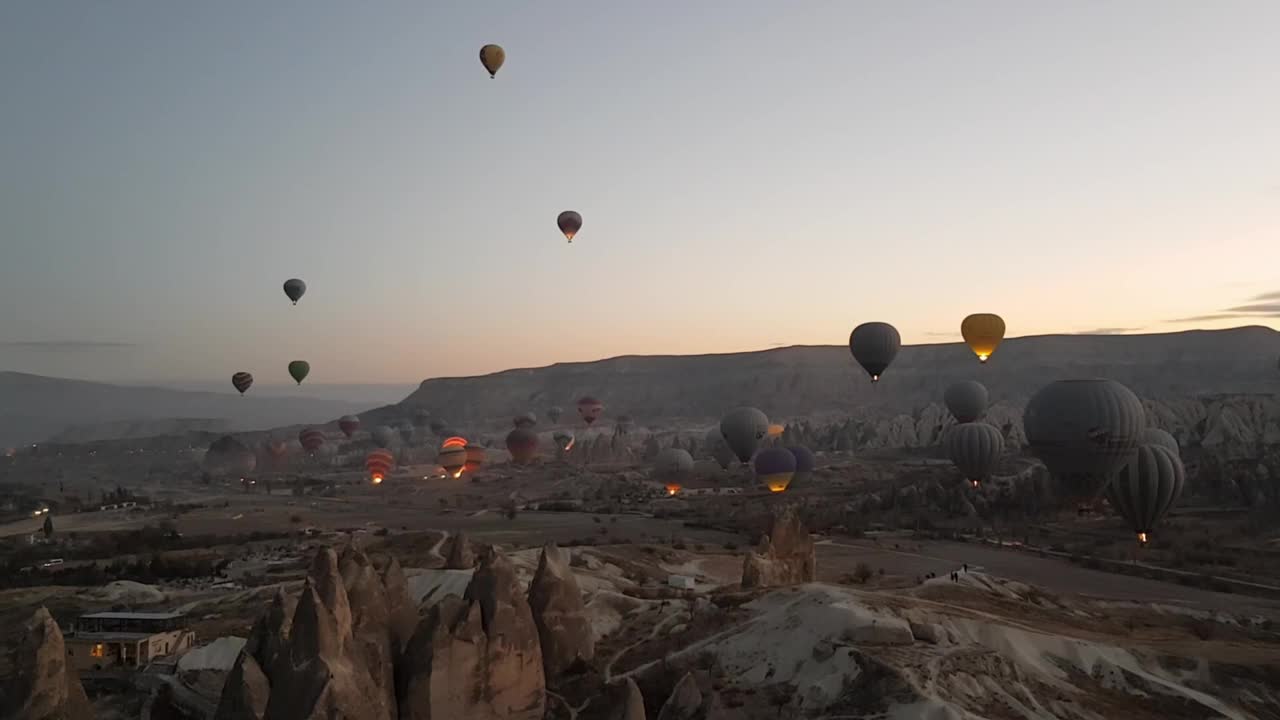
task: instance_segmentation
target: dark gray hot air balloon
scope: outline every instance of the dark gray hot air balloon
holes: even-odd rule
[[[901,338],[899,332],[892,325],[881,322],[868,322],[855,327],[849,338],[850,351],[855,359],[870,375],[872,382],[876,382],[895,358],[901,348]]]
[[[791,446],[786,448],[794,457],[796,461],[796,465],[792,482],[792,486],[797,481],[802,481],[808,478],[812,473],[816,465],[816,460],[814,455],[808,448],[801,446]]]
[[[576,235],[581,229],[583,222],[582,216],[577,211],[562,211],[557,218],[557,225],[566,238],[571,243]]]
[[[1042,388],[1029,401],[1024,411],[1023,424],[1029,447],[1047,466],[1053,479],[1058,496],[1066,502],[1085,503],[1095,500],[1118,470],[1131,461],[1145,428],[1145,413],[1139,399],[1125,386],[1113,380],[1092,378],[1056,381]]]
[[[668,495],[674,496],[681,490],[684,483],[694,468],[694,462],[692,457],[685,449],[669,447],[660,451],[654,461],[654,477],[665,484]]]
[[[562,451],[566,452],[572,449],[575,439],[574,435],[570,430],[562,429],[554,432],[552,437],[557,448]]]
[[[413,426],[420,429],[425,429],[429,427],[431,419],[430,412],[424,408],[419,408],[414,412],[412,422]]]
[[[983,415],[988,407],[989,397],[988,392],[984,385],[976,381],[969,380],[955,383],[948,387],[944,394],[944,401],[948,409],[959,423],[969,423],[975,421]]]
[[[730,411],[721,419],[720,430],[724,441],[741,463],[749,462],[762,441],[768,433],[769,423],[767,416],[760,410],[750,407],[742,407]]]
[[[948,455],[957,468],[975,488],[988,478],[998,465],[1004,450],[1004,439],[1000,430],[989,424],[976,422],[967,422],[948,429],[945,438]]]
[[[433,434],[439,437],[447,437],[448,433],[446,432],[448,425],[444,420],[437,418],[429,420],[429,426]]]
[[[537,423],[537,417],[531,410],[513,417],[513,425],[517,428],[533,428]]]
[[[412,442],[414,435],[414,427],[408,422],[402,422],[397,426],[397,430],[404,444],[407,445]]]
[[[1171,434],[1164,430],[1157,428],[1147,427],[1143,434],[1141,444],[1146,445],[1148,444],[1159,445],[1166,448],[1172,452],[1175,457],[1180,457],[1180,448],[1178,442]]]
[[[295,306],[298,301],[305,293],[307,288],[305,282],[300,279],[294,278],[286,281],[283,286],[284,291],[286,295],[292,302]]]
[[[390,427],[386,425],[380,425],[371,430],[371,436],[375,444],[381,448],[388,448],[394,440],[395,436],[395,431]]]
[[[1185,482],[1184,466],[1176,454],[1163,445],[1153,444],[1143,444],[1137,448],[1135,457],[1119,471],[1107,486],[1107,496],[1110,503],[1119,515],[1126,520],[1144,546],[1147,542],[1152,532],[1179,497]]]
[[[730,449],[721,432],[720,425],[715,425],[706,432],[705,440],[707,451],[716,461],[722,469],[728,469],[736,458],[735,453]]]
[[[557,405],[552,407],[548,408],[545,414],[552,423],[557,423],[562,415],[563,413],[563,409]]]

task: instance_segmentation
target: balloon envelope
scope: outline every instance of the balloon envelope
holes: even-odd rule
[[[816,466],[816,459],[814,455],[808,448],[801,446],[792,446],[785,449],[791,452],[796,462],[795,473],[798,475],[812,473]]]
[[[447,473],[453,477],[457,478],[461,475],[466,463],[467,455],[465,446],[455,445],[442,448],[439,452],[437,458],[437,463],[444,468]]]
[[[708,452],[716,461],[722,469],[728,469],[736,458],[734,451],[729,447],[722,434],[718,424],[708,429],[705,440]]]
[[[306,285],[304,281],[295,278],[285,281],[283,288],[286,295],[295,305],[306,291]]]
[[[769,424],[767,416],[760,410],[750,407],[742,407],[730,411],[722,418],[720,426],[721,434],[727,446],[743,464],[749,462],[762,441],[767,435]]]
[[[562,408],[558,406],[553,406],[546,411],[546,414],[552,423],[558,422],[563,412]]]
[[[247,372],[237,372],[233,374],[231,381],[234,388],[242,395],[246,392],[253,383],[253,375]]]
[[[338,424],[339,428],[349,440],[360,426],[360,419],[354,415],[346,415],[339,419]]]
[[[1132,460],[1145,428],[1145,412],[1139,399],[1127,387],[1113,380],[1091,378],[1057,381],[1043,387],[1028,402],[1023,415],[1024,428],[1030,450],[1043,460],[1053,478],[1058,496],[1068,502],[1089,502],[1095,499],[1115,474]]]
[[[1177,455],[1166,447],[1156,444],[1143,444],[1138,447],[1133,460],[1121,469],[1107,486],[1107,497],[1112,506],[1138,536],[1139,542],[1145,544],[1153,531],[1179,497],[1185,483],[1185,469]]]
[[[505,62],[505,51],[501,46],[494,44],[486,44],[480,50],[479,54],[480,60],[483,66],[490,75],[492,79]]]
[[[374,428],[371,433],[371,437],[376,445],[381,448],[386,448],[390,446],[394,440],[395,436],[394,430],[390,427],[386,425],[379,425]]]
[[[581,229],[583,222],[581,215],[575,211],[562,211],[557,218],[557,225],[570,243],[576,235]]]
[[[536,456],[538,445],[538,435],[529,428],[517,427],[508,433],[506,440],[506,445],[515,463],[520,464],[525,464],[529,462]]]
[[[998,465],[1004,450],[1004,439],[1000,430],[989,424],[977,422],[968,422],[947,429],[945,441],[950,458],[957,468],[975,487],[988,478]]]
[[[796,468],[796,458],[790,451],[784,448],[765,448],[755,455],[753,464],[757,478],[767,486],[772,493],[784,492],[789,486],[793,478]]]
[[[1141,444],[1145,445],[1147,444],[1160,445],[1171,451],[1175,457],[1180,457],[1180,447],[1176,439],[1168,432],[1158,428],[1149,427],[1144,431]]]
[[[851,333],[849,340],[850,351],[854,358],[870,375],[872,382],[877,382],[899,352],[901,345],[900,334],[894,326],[881,322],[869,322],[858,325]]]
[[[590,425],[603,414],[604,406],[602,402],[590,396],[585,396],[578,401],[577,408],[580,416],[586,424]]]
[[[566,430],[557,430],[553,435],[553,440],[559,449],[566,452],[572,449],[575,438],[573,432]]]
[[[1003,339],[1006,331],[1005,321],[998,315],[989,313],[970,314],[962,320],[961,329],[962,337],[981,362],[985,363],[994,352]]]
[[[487,452],[484,446],[477,444],[468,444],[466,448],[464,472],[469,473],[473,473],[479,470],[485,462],[487,457]]]
[[[375,484],[379,484],[388,475],[395,464],[394,456],[386,449],[379,448],[370,452],[366,457],[365,465],[370,478]]]
[[[310,369],[309,363],[305,361],[296,360],[288,363],[288,372],[293,379],[300,385],[303,380],[308,376]]]
[[[303,449],[309,452],[314,452],[320,449],[325,443],[325,437],[322,431],[314,428],[307,428],[299,432],[299,441]]]
[[[958,422],[967,423],[975,421],[985,413],[989,402],[988,392],[984,385],[975,381],[969,380],[955,383],[948,387],[944,394],[944,401],[948,409]]]
[[[531,428],[537,424],[537,417],[531,410],[513,418],[513,425],[518,428]]]

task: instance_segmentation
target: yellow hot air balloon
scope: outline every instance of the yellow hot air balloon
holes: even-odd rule
[[[496,76],[496,72],[501,68],[505,60],[505,51],[501,46],[494,44],[487,44],[481,48],[479,56],[483,66],[490,74],[492,79]]]
[[[965,341],[977,356],[981,363],[985,363],[994,352],[1004,337],[1006,329],[1005,321],[999,315],[988,313],[969,314],[961,323],[961,332]]]

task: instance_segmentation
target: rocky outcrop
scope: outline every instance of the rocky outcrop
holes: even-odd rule
[[[749,551],[744,559],[742,583],[743,588],[779,586],[813,582],[815,573],[815,546],[806,528],[793,508],[789,507],[776,516],[769,534],[764,536],[754,552]]]
[[[400,720],[442,720],[461,717],[476,720],[541,720],[544,712],[544,676],[537,629],[511,564],[491,549],[483,555],[463,599],[450,596],[431,607],[409,642],[399,674]]]
[[[449,541],[449,550],[446,556],[445,569],[460,570],[469,570],[474,568],[476,563],[476,556],[468,538],[465,533],[457,532]]]
[[[576,663],[591,660],[594,656],[594,637],[592,625],[585,609],[580,588],[565,553],[553,543],[548,543],[543,548],[537,569],[529,586],[529,603],[538,632],[545,675],[550,682]]]
[[[67,653],[60,629],[47,610],[42,607],[33,614],[24,627],[18,645],[12,650],[10,660],[12,676],[4,680],[0,701],[7,719],[14,720],[91,720],[94,715],[74,667],[67,662]]]
[[[420,619],[419,612],[409,592],[408,581],[397,559],[392,556],[381,572],[381,579],[384,586],[388,609],[389,627],[395,653],[397,657],[407,645]]]
[[[270,693],[269,683],[258,662],[253,655],[242,650],[224,684],[214,720],[262,720],[265,714]]]
[[[643,696],[634,680],[628,677],[621,688],[621,693],[610,713],[609,720],[647,720]]]
[[[687,673],[674,687],[670,695],[659,712],[658,720],[729,720],[727,713],[721,704],[718,694],[711,690],[700,687],[697,677],[692,673]]]

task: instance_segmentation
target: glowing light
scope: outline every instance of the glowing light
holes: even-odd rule
[[[987,354],[978,354],[978,358],[981,364],[982,363],[986,363],[990,356]]]
[[[459,468],[459,469],[451,475],[455,479],[460,478],[463,473],[463,468]]]
[[[371,480],[374,485],[382,484],[383,480],[383,475],[379,473],[376,473],[371,476]]]
[[[1143,532],[1139,532],[1138,535],[1139,544],[1146,545],[1148,541],[1147,533]]]
[[[972,489],[973,488],[979,488],[981,482],[977,479],[971,479],[970,481]]]
[[[681,485],[672,483],[673,484],[667,484],[665,487],[668,496],[675,496],[681,489]]]
[[[785,480],[773,481],[766,484],[771,493],[780,493],[786,491],[789,485],[790,479]]]

